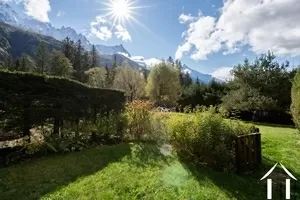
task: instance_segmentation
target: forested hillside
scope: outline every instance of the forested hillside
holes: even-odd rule
[[[21,29],[14,27],[4,23],[0,23],[0,56],[1,60],[6,59],[11,55],[14,58],[16,58],[26,54],[32,57],[35,57],[35,53],[37,50],[40,41],[42,41],[46,44],[48,49],[51,50],[56,49],[60,49],[61,47],[61,42],[50,37],[41,35]]]
[[[26,55],[31,56],[29,57],[35,58],[36,56],[35,52],[36,52],[41,41],[43,41],[49,51],[52,51],[53,49],[58,50],[62,47],[62,42],[50,37],[42,35],[32,32],[28,31],[0,22],[0,60],[2,61],[12,56],[13,59]],[[124,66],[129,66],[137,69],[142,67],[135,62],[120,54],[110,55],[100,55],[100,61],[99,65],[104,66],[112,67],[114,58],[116,61],[117,65]]]

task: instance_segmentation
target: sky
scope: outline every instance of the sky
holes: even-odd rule
[[[201,72],[211,74],[219,78],[227,78],[232,67],[247,58],[251,60],[269,50],[273,51],[277,57],[278,61],[282,62],[288,59],[292,66],[298,66],[300,53],[300,4],[297,0],[178,0],[2,0],[11,2],[18,11],[44,22],[50,22],[54,27],[69,26],[87,36],[90,41],[95,44],[112,45],[122,44],[132,56],[140,56],[153,61],[171,56],[178,59],[191,68]],[[119,16],[127,16],[128,20],[114,22],[114,17],[108,13],[113,6],[113,14]],[[127,6],[123,2],[127,1]]]

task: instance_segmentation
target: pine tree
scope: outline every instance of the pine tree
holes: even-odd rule
[[[113,63],[111,68],[109,69],[107,66],[106,70],[107,68],[107,85],[110,89],[112,87],[115,77],[116,73],[117,63],[117,57],[115,54],[113,57]]]
[[[72,74],[73,70],[71,63],[67,57],[65,57],[63,53],[59,51],[55,51],[55,49],[52,53],[51,60],[51,66],[49,72],[51,74],[57,76],[65,77],[66,78],[70,78]]]
[[[106,82],[106,86],[108,87],[110,82],[110,68],[109,70],[107,63],[105,67],[106,73],[106,79],[105,77]]]
[[[182,65],[181,61],[177,59],[175,62],[175,67],[178,69],[179,73],[180,84],[183,88],[184,84],[184,75],[182,71]]]
[[[184,87],[188,87],[188,86],[192,85],[193,81],[189,73],[185,73],[183,76],[183,85]]]
[[[200,85],[200,81],[198,77],[197,78],[195,84],[199,86]]]
[[[39,69],[39,71],[42,75],[46,71],[46,67],[49,59],[49,53],[47,48],[45,42],[41,41],[36,54],[37,59],[36,60],[37,65]]]
[[[90,51],[91,63],[91,68],[97,67],[100,63],[100,57],[94,44],[92,47],[91,53]]]
[[[81,70],[83,74],[81,74],[82,78],[82,81],[85,82],[86,82],[88,77],[87,76],[85,72],[89,70],[90,68],[91,70],[91,65],[92,67],[91,62],[90,55],[88,51],[85,51],[82,58],[82,70]]]
[[[167,60],[168,64],[169,62],[174,68],[175,64],[173,58],[170,56],[169,57]]]
[[[21,67],[20,61],[18,58],[15,63],[15,69],[16,71],[20,71]]]
[[[75,77],[78,81],[83,82],[84,80],[83,81],[84,70],[82,65],[83,63],[82,59],[83,55],[83,52],[84,50],[82,46],[81,40],[78,40],[76,44],[76,48],[74,64],[75,76]]]
[[[5,58],[4,64],[4,68],[10,71],[13,71],[15,67],[15,62],[14,64],[13,58],[10,54],[9,56],[6,60]]]
[[[76,48],[73,40],[72,40],[68,37],[66,37],[62,42],[62,51],[66,58],[67,57],[73,64],[74,60],[75,54],[74,56],[75,50]]]
[[[26,68],[27,70],[27,65],[26,60],[24,55],[21,59],[21,71],[27,71]]]

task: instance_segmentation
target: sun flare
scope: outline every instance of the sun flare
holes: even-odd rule
[[[107,4],[109,13],[107,15],[113,18],[114,19],[114,23],[118,22],[119,23],[123,23],[126,21],[124,20],[129,21],[135,18],[133,17],[134,13],[133,10],[137,8],[138,7],[133,7],[134,1],[130,0],[110,0],[108,4]]]

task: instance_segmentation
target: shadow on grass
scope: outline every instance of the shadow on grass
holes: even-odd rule
[[[201,166],[195,166],[183,161],[183,164],[191,173],[197,180],[200,184],[208,179],[212,181],[216,186],[223,189],[227,193],[230,198],[241,200],[257,200],[266,199],[267,195],[266,189],[267,187],[266,180],[260,181],[261,178],[277,163],[266,158],[263,158],[263,162],[259,168],[255,171],[250,173],[240,174],[217,172],[208,168]],[[284,199],[285,195],[285,180],[287,176],[281,168],[277,167],[269,178],[273,178],[273,199]],[[299,199],[299,194],[294,192],[300,189],[300,185],[295,188],[295,183],[291,183],[292,185],[291,192],[294,199],[296,194]],[[291,171],[295,177],[300,177],[299,175]],[[282,183],[281,188],[280,187],[280,182]]]
[[[21,199],[39,199],[46,194],[54,191],[66,186],[80,178],[93,174],[101,170],[111,163],[116,162],[123,158],[125,156],[131,153],[131,146],[128,144],[121,144],[116,146],[96,148],[82,151],[83,152],[75,152],[67,154],[50,156],[16,165],[6,168],[0,169],[0,200]]]
[[[130,161],[130,163],[135,165],[138,167],[144,167],[149,166],[153,167],[154,166],[168,164],[170,160],[169,161],[169,157],[164,155],[162,150],[163,150],[160,146],[154,143],[150,145],[148,143],[140,142],[132,146],[132,150],[131,154],[128,158]]]

